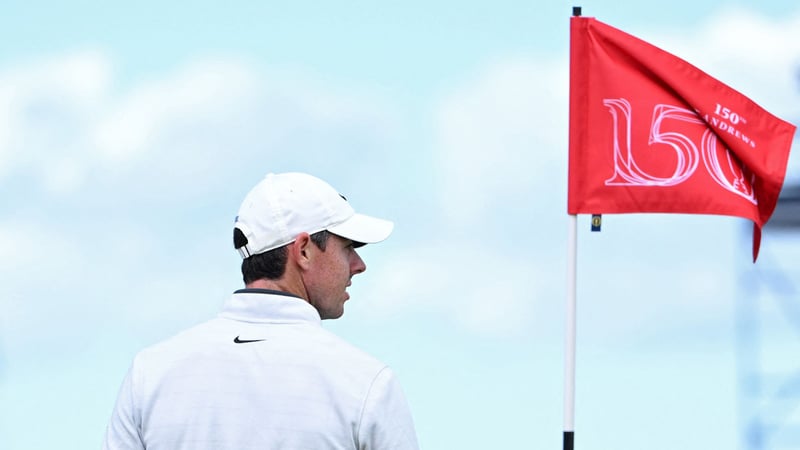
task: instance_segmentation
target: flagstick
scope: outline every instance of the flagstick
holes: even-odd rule
[[[574,446],[575,374],[576,356],[576,301],[577,279],[577,214],[569,214],[568,235],[567,297],[566,302],[564,373],[564,419],[563,450],[573,450]],[[582,7],[573,5],[572,16],[577,17],[582,16]],[[570,42],[570,70],[572,70],[572,42]],[[570,92],[570,106],[572,106],[572,92]]]
[[[574,442],[574,417],[575,395],[576,313],[577,260],[577,215],[569,215],[568,254],[567,292],[565,339],[565,369],[564,418],[564,427],[563,450],[573,450]]]

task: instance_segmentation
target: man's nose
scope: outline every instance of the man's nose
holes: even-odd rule
[[[363,260],[358,253],[354,251],[353,253],[353,257],[351,261],[351,274],[353,275],[361,273],[366,270],[366,266]]]

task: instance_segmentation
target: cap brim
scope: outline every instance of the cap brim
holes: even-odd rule
[[[391,233],[394,226],[393,222],[357,213],[342,223],[334,226],[328,227],[327,230],[332,233],[359,243],[370,244],[380,242],[386,239]]]

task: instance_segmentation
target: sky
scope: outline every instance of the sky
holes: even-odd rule
[[[566,205],[569,3],[520,1],[292,2],[84,2],[35,1],[5,5],[0,25],[0,449],[99,449],[121,381],[137,351],[214,316],[229,294],[240,287],[239,258],[231,243],[232,222],[244,194],[268,172],[303,171],[320,176],[343,193],[358,211],[394,220],[396,230],[387,241],[361,249],[368,270],[354,279],[344,317],[323,325],[392,366],[405,387],[423,449],[560,449],[563,429],[564,326],[568,235]],[[788,233],[766,232],[757,265],[750,262],[750,225],[737,217],[638,215],[605,216],[602,233],[589,233],[589,217],[579,217],[577,371],[575,417],[576,449],[667,449],[744,448],[743,430],[781,379],[752,383],[754,373],[797,374],[798,326],[787,311],[797,300],[799,237]],[[789,122],[800,124],[800,8],[795,1],[705,0],[661,2],[598,1],[582,2],[583,12],[682,57]],[[787,183],[800,183],[800,156],[791,155]],[[767,442],[798,446],[787,433],[775,431]],[[800,420],[790,407],[778,419]]]

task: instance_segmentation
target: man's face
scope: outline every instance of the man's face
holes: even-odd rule
[[[350,297],[346,290],[350,283],[351,277],[366,270],[365,264],[356,251],[352,241],[330,233],[324,252],[315,247],[315,257],[312,262],[312,268],[304,276],[309,303],[317,309],[322,319],[333,319],[341,317],[344,311],[344,302]]]

